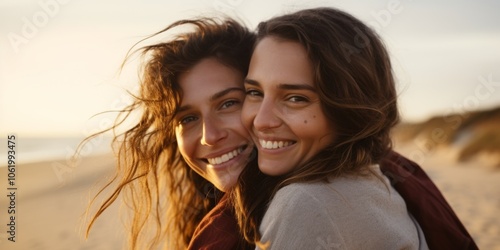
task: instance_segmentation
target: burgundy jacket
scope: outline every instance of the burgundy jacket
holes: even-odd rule
[[[219,202],[202,220],[195,230],[194,234],[188,247],[189,250],[221,250],[244,249],[244,241],[243,237],[240,233],[234,213],[228,201],[227,195],[224,195]],[[254,247],[250,248],[254,250]]]
[[[380,165],[383,173],[390,179],[392,184],[405,201],[408,209],[418,222],[422,229],[426,238],[426,241],[430,249],[479,249],[474,241],[443,196],[433,182],[419,165],[404,157],[395,152],[391,152],[383,161]],[[238,230],[237,223],[232,210],[227,200],[224,196],[217,206],[208,214],[205,217],[199,225],[194,234],[192,240],[188,249],[218,250],[233,249],[241,249],[242,237]]]
[[[391,183],[405,201],[408,209],[418,222],[424,233],[428,245],[430,249],[479,249],[474,241],[439,190],[420,166],[414,162],[393,151],[381,162],[381,170],[391,181]]]

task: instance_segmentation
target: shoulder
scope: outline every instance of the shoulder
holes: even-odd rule
[[[294,211],[298,213],[302,212],[302,210],[307,210],[312,207],[318,210],[318,205],[322,204],[321,199],[322,193],[328,193],[327,183],[293,183],[282,188],[276,193],[269,205],[268,209],[266,213],[275,212],[281,213],[285,211],[292,212]]]
[[[278,208],[280,211],[293,209],[298,210],[307,209],[311,207],[317,208],[322,206],[327,207],[331,210],[333,208],[341,210],[344,206],[347,210],[354,203],[364,202],[367,197],[386,199],[399,198],[397,194],[391,186],[389,181],[380,171],[378,165],[374,165],[370,167],[373,171],[362,176],[345,176],[333,178],[327,182],[295,183],[286,186],[280,189],[275,195],[269,205],[269,209]]]
[[[409,217],[403,200],[391,187],[387,179],[380,175],[378,168],[375,168],[373,174],[362,176],[347,176],[335,178],[328,182],[300,183],[291,184],[280,189],[271,202],[260,226],[263,242],[270,241],[271,246],[286,246],[292,249],[315,249],[320,246],[326,245],[330,247],[354,249],[362,248],[365,243],[375,248],[384,249],[390,246],[404,246],[415,245],[413,241],[418,238],[414,224]],[[360,237],[366,240],[360,242]]]
[[[323,244],[328,244],[343,245],[342,237],[336,223],[331,219],[329,209],[326,209],[323,201],[318,198],[318,192],[326,192],[328,183],[296,183],[284,187],[279,190],[269,205],[260,226],[260,230],[262,237],[262,242],[269,242],[271,248],[278,246],[282,249],[315,249]]]

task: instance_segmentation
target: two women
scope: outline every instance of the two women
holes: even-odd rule
[[[386,93],[384,89],[372,92],[372,77],[387,74],[379,83],[393,85],[389,70],[388,61],[384,53],[382,62],[365,60],[366,54],[356,55],[361,48],[353,47],[354,42],[337,40],[332,43],[313,39],[297,43],[290,29],[265,41],[265,25],[261,26],[261,36],[253,56],[273,54],[278,61],[252,60],[251,71],[247,78],[245,92],[243,84],[255,39],[253,34],[232,20],[220,22],[205,19],[177,22],[163,31],[186,25],[195,27],[194,31],[182,34],[167,42],[144,47],[141,51],[145,57],[141,89],[134,103],[124,111],[126,116],[139,110],[141,119],[134,126],[115,139],[120,143],[117,174],[114,181],[118,184],[113,193],[99,209],[94,220],[121,194],[133,210],[130,248],[151,248],[162,244],[168,249],[238,249],[250,246],[239,233],[231,204],[223,193],[231,191],[244,167],[246,172],[239,189],[240,198],[235,199],[244,231],[251,243],[258,242],[259,228],[269,201],[275,196],[274,192],[287,184],[307,181],[314,182],[363,172],[362,178],[376,174],[378,179],[369,180],[377,185],[379,192],[392,189],[376,168],[363,171],[366,164],[380,162],[389,150],[387,134],[397,117],[395,102],[385,108],[386,103],[394,93]],[[409,231],[408,237],[419,235],[418,228],[407,214],[402,214],[404,203],[394,190],[398,206],[398,218],[403,218],[402,227]],[[254,146],[250,136],[241,123],[240,116],[246,94],[244,120],[263,156],[258,158],[262,169],[269,177],[255,171],[257,166],[252,150]],[[312,25],[308,16],[299,12],[297,22],[306,21],[306,27],[321,36],[329,27]],[[367,122],[376,122],[378,130],[383,130],[380,141],[363,140],[374,131]],[[285,119],[288,126],[285,134],[264,134],[282,126]],[[264,232],[264,240],[275,246],[280,237]],[[153,226],[153,237],[146,246],[139,243],[147,241],[144,232]],[[287,148],[300,148],[284,157],[274,157]],[[274,221],[265,218],[262,228],[274,227]],[[329,238],[314,234],[315,241],[328,243]],[[363,145],[364,158],[359,156],[356,141]],[[367,86],[359,86],[352,77],[362,78]],[[318,210],[311,208],[305,216],[316,215]],[[349,64],[357,55],[363,63]],[[310,46],[325,49],[311,54]],[[276,217],[279,222],[291,214],[285,213]],[[339,53],[331,54],[332,47],[340,47]],[[268,88],[267,82],[276,82],[278,86]],[[289,230],[276,230],[277,234],[288,234]],[[379,98],[382,103],[372,103],[370,98]],[[344,30],[358,32],[355,25]],[[272,66],[282,66],[273,70],[261,71]],[[284,83],[279,80],[281,76],[289,76]],[[299,240],[308,234],[295,234]],[[299,58],[302,63],[298,65],[291,64]],[[379,120],[385,116],[391,116],[390,120]],[[388,164],[393,170],[401,166]],[[350,69],[361,74],[352,76]],[[358,96],[360,90],[366,91],[365,95]],[[356,163],[354,168],[350,169],[352,162]],[[337,59],[341,56],[348,56],[342,60]],[[359,40],[362,34],[355,33]]]

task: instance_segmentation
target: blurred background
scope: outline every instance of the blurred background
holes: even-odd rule
[[[98,137],[85,147],[77,165],[69,165],[70,159],[77,145],[84,137],[108,127],[114,122],[115,114],[101,112],[123,108],[130,100],[127,91],[135,92],[138,62],[131,60],[120,74],[119,68],[128,50],[141,39],[180,19],[202,16],[219,16],[223,14],[240,20],[252,29],[261,21],[274,16],[310,7],[329,6],[339,8],[359,18],[377,31],[385,42],[391,55],[400,95],[401,125],[394,130],[395,148],[424,167],[436,182],[482,249],[499,249],[500,222],[496,215],[500,208],[500,136],[497,128],[500,122],[500,24],[499,1],[423,1],[400,0],[374,1],[314,1],[184,0],[177,3],[164,1],[112,1],[52,0],[26,1],[0,0],[0,7],[0,207],[0,225],[8,224],[7,203],[7,135],[16,135],[18,204],[17,243],[9,242],[5,228],[0,229],[0,247],[12,249],[120,249],[124,241],[119,218],[110,212],[86,241],[81,237],[81,217],[90,196],[114,167],[107,136]]]

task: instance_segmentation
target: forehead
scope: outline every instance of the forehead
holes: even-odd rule
[[[178,80],[183,93],[182,104],[189,102],[189,103],[193,102],[208,101],[212,95],[225,89],[243,86],[243,77],[242,72],[233,68],[223,64],[214,58],[206,58],[197,63],[188,71],[181,74]]]
[[[304,46],[297,42],[275,38],[276,37],[265,37],[257,43],[250,62],[248,77],[258,81],[289,81],[294,82],[298,81],[305,82],[311,82],[314,76],[313,65]]]

